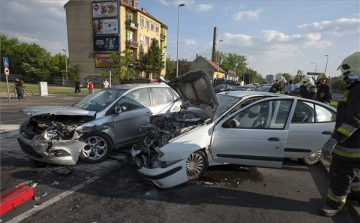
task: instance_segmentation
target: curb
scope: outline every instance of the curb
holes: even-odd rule
[[[345,208],[353,218],[354,221],[356,222],[360,222],[360,204],[357,203],[351,200],[347,200],[345,206]],[[322,157],[320,161],[320,165],[324,173],[328,176],[330,166],[330,162],[329,162]]]

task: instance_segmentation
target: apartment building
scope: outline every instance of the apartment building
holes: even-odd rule
[[[138,4],[136,0],[98,1],[70,0],[64,6],[66,13],[68,41],[69,59],[71,63],[79,66],[79,74],[82,81],[87,80],[91,80],[96,84],[101,84],[101,80],[100,76],[104,69],[111,67],[111,62],[109,59],[109,51],[120,52],[126,49],[131,50],[134,60],[141,62],[143,56],[148,50],[153,38],[157,39],[162,50],[163,61],[166,62],[166,37],[168,27],[149,13],[144,8],[138,9]],[[138,76],[143,78],[154,79],[153,75],[141,70],[140,67],[135,65],[135,69]],[[165,75],[165,69],[162,69],[161,76]],[[118,82],[118,79],[113,79],[114,84]]]

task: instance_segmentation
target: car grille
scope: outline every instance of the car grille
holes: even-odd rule
[[[28,145],[20,139],[18,137],[18,141],[22,150],[29,155],[39,158],[43,158],[44,157],[40,154],[36,152],[34,148]]]

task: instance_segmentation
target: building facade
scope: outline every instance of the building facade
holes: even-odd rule
[[[210,60],[199,55],[196,55],[196,59],[192,62],[192,67],[191,71],[195,71],[202,70],[206,72],[207,73],[210,80],[214,80],[214,78],[226,78],[226,71],[225,71],[216,63]]]
[[[82,81],[92,80],[97,85],[102,83],[101,75],[104,69],[109,69],[112,65],[109,59],[109,51],[118,52],[118,53],[128,49],[132,52],[134,60],[141,62],[143,54],[147,53],[153,38],[157,39],[162,50],[162,57],[165,64],[166,60],[166,44],[167,26],[148,13],[146,9],[138,9],[138,5],[136,0],[98,1],[70,0],[64,6],[66,13],[68,41],[69,59],[71,63],[79,66],[79,74]],[[150,80],[154,79],[154,76],[140,69],[140,67],[135,65],[136,72],[139,78],[146,78]],[[161,76],[165,75],[165,67],[161,72]],[[118,83],[119,79],[112,79],[114,83]]]

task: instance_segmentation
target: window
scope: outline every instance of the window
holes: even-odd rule
[[[127,19],[132,20],[133,20],[133,14],[131,12],[127,11]]]
[[[140,43],[143,44],[144,44],[144,37],[141,33],[140,35]]]
[[[336,114],[332,111],[326,108],[319,105],[315,105],[316,117],[316,122],[331,122],[336,120]]]
[[[156,33],[159,33],[159,25],[156,25]]]
[[[146,20],[146,28],[149,29],[149,20]]]
[[[314,108],[314,104],[312,103],[307,102],[299,100],[298,99],[296,106],[293,117],[291,123],[314,123],[314,114],[315,116]]]
[[[140,24],[143,28],[144,26],[144,17],[141,17],[140,15]]]
[[[292,104],[292,100],[272,100],[258,103],[242,111],[226,122],[221,127],[228,128],[234,128],[257,129],[284,129],[287,120],[289,115]]]
[[[149,46],[149,37],[146,37],[145,40],[145,44]]]
[[[133,31],[129,30],[127,30],[127,39],[128,41],[132,41],[133,39]]]
[[[154,24],[155,23],[151,22],[151,30],[155,31],[154,30]]]
[[[119,100],[118,104],[121,108],[123,113],[124,112],[129,111],[146,107],[149,107],[150,105],[150,99],[148,89],[138,89],[140,90],[135,90],[127,94],[122,98]]]
[[[158,105],[170,103],[174,101],[174,98],[173,94],[169,88],[152,88],[152,94],[153,100],[155,105]]]

